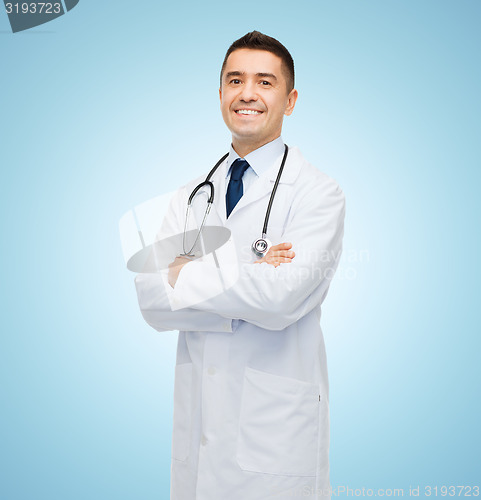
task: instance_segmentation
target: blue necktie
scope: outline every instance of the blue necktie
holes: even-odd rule
[[[244,173],[249,166],[248,162],[245,159],[237,158],[233,163],[230,178],[226,195],[226,205],[227,219],[243,194],[243,188],[242,177]]]

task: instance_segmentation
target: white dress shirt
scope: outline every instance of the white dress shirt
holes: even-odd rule
[[[281,135],[278,138],[264,145],[248,154],[243,158],[248,162],[249,166],[246,170],[242,178],[243,186],[243,194],[245,194],[249,188],[261,174],[265,172],[277,161],[279,157],[283,155],[285,147]],[[240,157],[231,145],[228,158],[226,180],[225,185],[226,193],[229,184],[233,161]]]

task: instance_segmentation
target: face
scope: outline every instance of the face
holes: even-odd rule
[[[298,92],[294,89],[287,93],[287,82],[282,69],[282,62],[281,58],[267,51],[262,50],[238,49],[229,55],[222,77],[222,83],[219,91],[222,115],[225,122],[232,134],[232,143],[238,154],[244,156],[249,152],[277,138],[281,133],[284,115],[290,115],[294,108]]]

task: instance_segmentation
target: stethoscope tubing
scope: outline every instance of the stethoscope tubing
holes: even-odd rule
[[[288,147],[286,144],[283,158],[279,170],[269,201],[268,206],[265,217],[262,233],[262,238],[265,238],[267,235],[267,231],[268,223],[273,202],[277,189],[286,161],[288,153]]]
[[[183,256],[191,256],[191,253],[197,242],[204,226],[208,214],[214,201],[215,191],[213,183],[210,180],[213,175],[226,158],[228,157],[229,153],[226,153],[215,165],[208,174],[205,180],[194,188],[188,199],[186,217],[184,228],[183,241]],[[207,207],[197,236],[189,252],[185,252],[185,236],[190,209],[193,199],[199,190],[204,187],[208,187],[210,191],[210,195],[208,199]],[[253,250],[256,255],[260,256],[264,256],[270,246],[270,242],[266,239],[269,219],[273,202],[282,174],[288,155],[288,147],[286,144],[282,161],[271,193],[266,212],[262,232],[262,237],[253,243]],[[256,252],[255,245],[262,239],[266,244],[266,252]]]

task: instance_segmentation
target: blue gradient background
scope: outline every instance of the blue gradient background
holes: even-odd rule
[[[481,4],[478,0],[367,1],[253,2],[97,2],[82,0],[74,10],[53,22],[23,33],[11,34],[6,14],[0,13],[1,262],[0,495],[1,500],[167,499],[169,488],[173,380],[176,333],[156,333],[143,322],[137,304],[132,274],[125,270],[118,232],[118,219],[131,207],[174,188],[207,170],[227,149],[230,137],[222,121],[218,103],[218,72],[229,43],[254,28],[281,39],[296,61],[299,100],[294,114],[286,120],[282,138],[290,145],[298,145],[309,160],[340,183],[347,198],[344,258],[324,306],[322,323],[328,352],[331,389],[331,480],[334,487],[401,488],[430,485],[480,485],[480,330],[479,326],[480,124],[480,36]],[[183,152],[199,159],[195,165],[186,163]]]

